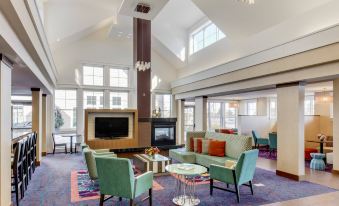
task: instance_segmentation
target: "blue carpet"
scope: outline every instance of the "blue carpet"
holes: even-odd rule
[[[254,180],[254,196],[252,196],[248,187],[241,187],[241,203],[237,204],[235,195],[231,193],[215,190],[212,198],[209,194],[209,184],[201,184],[197,186],[197,194],[201,201],[201,205],[211,205],[215,206],[222,205],[259,205],[300,198],[315,195],[336,191],[336,190],[323,186],[304,181],[300,182],[293,181],[282,177],[276,176],[273,172],[257,168]],[[20,205],[26,206],[51,205],[59,206],[72,205],[98,205],[98,200],[91,200],[71,203],[71,185],[70,181],[71,171],[84,169],[84,164],[81,155],[67,154],[58,154],[56,155],[49,155],[43,159],[41,166],[37,169],[29,185],[29,189],[25,192],[25,197],[20,201]],[[155,177],[156,182],[165,189],[154,191],[153,205],[158,206],[168,206],[172,205],[172,194],[174,191],[174,176],[165,176]],[[118,202],[117,198],[106,202],[105,205],[128,205],[127,199],[121,202]],[[137,205],[149,205],[146,202]],[[220,183],[216,183],[220,186],[225,186]],[[139,200],[144,197],[140,197]]]

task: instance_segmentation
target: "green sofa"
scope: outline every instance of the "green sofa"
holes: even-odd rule
[[[211,164],[223,166],[225,165],[226,160],[238,160],[242,153],[252,149],[252,137],[248,136],[229,134],[218,133],[214,132],[187,132],[186,139],[187,137],[186,143],[184,148],[174,149],[169,150],[169,156],[173,159],[183,163],[195,163],[209,168]],[[223,157],[210,156],[206,154],[202,154],[189,151],[190,145],[189,137],[197,138],[201,138],[221,140],[226,141],[225,156]]]

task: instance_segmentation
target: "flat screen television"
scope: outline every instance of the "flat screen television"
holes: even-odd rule
[[[129,119],[126,117],[96,117],[95,120],[95,136],[96,138],[107,139],[111,139],[124,137],[128,137],[129,125]]]

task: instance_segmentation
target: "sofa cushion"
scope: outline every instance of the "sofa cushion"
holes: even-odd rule
[[[202,154],[208,154],[209,144],[210,140],[208,139],[203,139],[202,142]]]
[[[198,153],[198,140],[202,140],[202,138],[200,137],[196,137],[198,138],[194,138],[194,152]]]
[[[202,140],[204,139],[200,138],[197,138],[197,153],[202,153]]]
[[[191,137],[196,138],[198,137],[203,138],[205,137],[205,133],[207,132],[202,131],[204,132],[200,131],[196,132],[195,131],[193,132],[187,132],[186,135],[186,139],[185,146],[187,151],[191,150],[190,149],[190,142],[189,140]]]
[[[196,154],[196,163],[202,165],[206,167],[210,167],[211,163],[212,164],[223,166],[225,165],[226,160],[236,160],[228,157],[222,157],[212,156],[201,154]]]
[[[191,137],[189,139],[190,144],[189,151],[194,152],[194,139],[195,138]]]
[[[197,153],[191,152],[186,150],[186,148],[180,148],[178,149],[173,149],[169,150],[169,155],[171,158],[183,163],[195,163],[196,161],[195,154]]]
[[[221,157],[225,156],[225,146],[226,142],[224,141],[214,140],[210,140],[208,154],[212,156],[217,156]]]
[[[248,136],[238,135],[226,134],[226,141],[227,143],[225,148],[226,150],[226,156],[231,158],[238,159],[243,152],[247,151],[252,149],[252,137]]]

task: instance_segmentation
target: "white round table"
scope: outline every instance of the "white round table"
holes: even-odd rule
[[[165,169],[170,173],[171,173],[177,176],[176,181],[176,187],[174,193],[173,203],[177,205],[184,206],[190,206],[197,205],[201,202],[199,198],[195,196],[195,186],[196,188],[195,178],[193,178],[197,176],[207,172],[207,168],[204,167],[199,165],[184,163],[181,163],[177,164],[173,164],[167,165]]]

